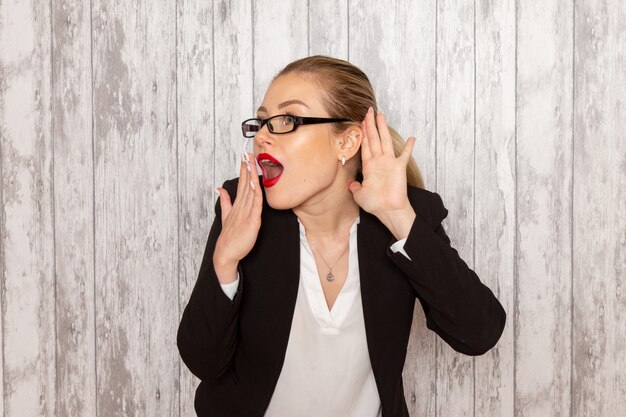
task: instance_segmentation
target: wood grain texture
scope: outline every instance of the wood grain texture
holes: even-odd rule
[[[437,140],[436,157],[437,181],[436,190],[441,196],[449,212],[442,225],[451,239],[451,244],[470,268],[474,269],[475,203],[475,148],[474,128],[475,114],[474,1],[439,1],[437,13]],[[437,416],[469,416],[474,414],[474,359],[456,352],[442,340],[437,339],[437,376],[436,380]]]
[[[509,0],[501,2],[477,2],[475,13],[475,77],[476,100],[475,109],[475,177],[474,181],[475,203],[475,271],[483,283],[491,289],[509,314],[504,332],[496,346],[485,355],[475,358],[475,417],[513,416],[514,404],[514,338],[512,314],[514,310],[515,210],[515,1]]]
[[[385,114],[390,123],[404,138],[415,135],[416,139],[412,154],[422,171],[427,188],[433,189],[435,182],[435,90],[436,86],[435,67],[435,1],[420,3],[407,1],[397,2],[392,5],[381,3],[374,4],[363,1],[351,1],[350,16],[350,61],[364,70],[370,79],[377,95],[378,106]],[[436,412],[436,398],[434,394],[436,374],[435,334],[426,328],[425,319],[421,304],[416,302],[414,317],[403,375],[406,401],[410,414],[418,416],[434,416]]]
[[[517,300],[514,319],[516,351],[515,364],[515,414],[527,416],[547,416],[568,415],[570,411],[571,343],[571,230],[572,112],[572,17],[572,3],[549,1],[540,3],[519,3],[517,13],[517,161],[516,165],[517,199]]]
[[[348,0],[321,0],[317,1],[309,2],[308,17],[308,23],[309,31],[308,35],[309,41],[308,51],[309,55],[325,55],[346,60],[348,59],[349,45],[349,38],[348,34],[350,25],[349,19]]]
[[[622,2],[614,1],[576,1],[575,20],[574,138],[573,219],[573,345],[572,416],[621,416],[626,414],[626,300],[624,293],[626,265],[626,8]]]
[[[224,180],[239,176],[241,153],[246,143],[241,132],[241,122],[257,113],[252,101],[253,67],[251,2],[224,2],[210,3],[185,2],[180,4],[179,19],[178,67],[179,176],[180,257],[181,314],[197,278],[210,227],[215,217],[214,209],[216,198],[211,188],[222,186]],[[193,402],[198,381],[182,363],[181,415],[194,415]],[[251,143],[247,143],[247,152],[253,152]]]
[[[307,55],[322,54],[347,59],[365,70],[377,93],[379,107],[403,137],[417,136],[413,154],[429,189],[439,193],[450,212],[443,225],[458,253],[499,298],[507,312],[507,326],[496,348],[476,359],[457,354],[427,328],[418,302],[403,374],[407,404],[412,416],[623,416],[626,412],[626,302],[623,295],[626,259],[626,5],[618,0],[562,2],[407,0],[376,2],[357,0],[295,2],[203,0],[120,2],[61,0],[42,2],[1,0],[0,5],[0,367],[0,417],[60,416],[194,416],[193,400],[198,382],[179,358],[175,337],[180,317],[195,282],[214,213],[213,187],[239,175],[241,147],[253,148],[241,138],[240,121],[254,115],[274,74],[289,62]]]
[[[4,388],[4,340],[4,297],[3,297],[5,285],[5,244],[4,240],[5,232],[5,224],[4,209],[0,211],[0,345],[1,349],[0,364],[0,415],[5,416],[5,410],[4,401],[5,397]],[[4,203],[3,195],[3,191],[2,162],[2,144],[4,140],[3,134],[0,132],[0,177],[2,181],[0,181],[0,202]],[[0,121],[4,122],[4,93],[0,92]],[[3,64],[0,62],[0,77],[3,77]]]
[[[52,169],[53,152],[51,109],[51,14],[49,3],[23,2],[2,2],[0,8],[1,110],[0,114],[3,194],[2,257],[3,286],[2,290],[3,374],[4,412],[5,416],[54,416],[56,409],[55,381],[56,377],[55,359],[54,222]]]
[[[5,133],[7,121],[5,115],[6,97],[6,71],[7,63],[4,58],[4,51],[7,46],[6,42],[3,41],[7,35],[0,26],[0,204],[2,204],[2,210],[0,210],[0,415],[5,417],[5,395],[4,388],[5,384],[4,371],[4,334],[5,322],[4,318],[5,304],[4,298],[6,277],[5,248],[6,224],[4,190],[5,177],[3,173],[4,151],[4,142],[9,140],[5,138]],[[0,3],[0,17],[5,17],[5,10]]]
[[[178,384],[179,358],[176,346],[176,319],[179,315],[178,296],[178,221],[176,170],[176,61],[175,2],[116,3],[93,1],[93,9],[95,212],[95,252],[97,408],[98,416],[179,416]]]
[[[278,2],[271,0],[253,0],[252,12],[253,24],[254,59],[252,63],[254,67],[253,92],[253,101],[255,109],[262,104],[265,93],[273,77],[287,64],[297,59],[307,56],[309,39],[308,28],[308,7],[302,7],[303,2]]]
[[[177,2],[177,74],[176,78],[177,92],[178,188],[178,224],[179,244],[178,252],[179,266],[178,276],[179,284],[179,313],[181,316],[196,281],[212,219],[214,218],[211,187],[213,183],[215,167],[214,157],[216,152],[214,108],[214,26],[215,14],[212,0],[200,2],[181,0]],[[199,380],[193,376],[184,363],[179,362],[180,369],[179,414],[194,416],[194,396]]]
[[[239,176],[241,165],[241,154],[244,149],[249,153],[254,153],[253,141],[242,137],[241,121],[255,116],[260,102],[253,102],[253,44],[252,34],[253,24],[251,13],[252,3],[247,2],[222,2],[214,14],[215,57],[214,61],[215,91],[215,129],[214,134],[215,144],[215,186],[221,186],[225,180]],[[211,197],[218,197],[211,191]],[[209,236],[207,228],[205,235]]]
[[[91,41],[91,13],[90,4],[79,1],[53,2],[52,19],[52,44],[53,48],[52,77],[54,81],[52,95],[54,147],[54,189],[56,280],[57,386],[57,417],[96,416],[95,332],[94,267],[93,159],[92,138]]]

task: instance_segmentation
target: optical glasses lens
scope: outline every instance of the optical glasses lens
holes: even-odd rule
[[[294,130],[294,118],[291,116],[279,116],[271,119],[268,123],[270,126],[270,131],[274,133],[286,133],[290,132]]]
[[[295,128],[295,120],[293,116],[285,115],[286,116],[281,115],[273,117],[267,121],[269,131],[273,133],[287,133],[292,132]],[[242,122],[242,130],[244,137],[254,137],[261,128],[262,124],[262,121],[258,119],[250,119]]]
[[[254,120],[249,120],[242,123],[242,129],[244,137],[254,137],[256,133],[260,130],[261,126],[261,122],[260,120],[256,120],[252,119]]]

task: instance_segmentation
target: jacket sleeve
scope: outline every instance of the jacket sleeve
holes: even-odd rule
[[[198,276],[196,282],[182,316],[177,333],[177,344],[181,358],[190,371],[201,380],[215,380],[227,371],[237,343],[238,314],[241,302],[244,278],[241,263],[238,265],[239,283],[237,291],[232,301],[222,289],[213,266],[213,255],[216,243],[221,231],[221,210],[218,198],[215,208],[215,218],[210,230]],[[223,186],[231,194],[231,201],[235,198],[226,180]]]
[[[388,248],[388,254],[394,262],[406,275],[415,291],[424,311],[428,328],[434,331],[456,351],[469,355],[482,355],[492,348],[498,341],[504,329],[506,318],[505,310],[489,288],[482,283],[477,275],[460,257],[456,249],[452,247],[441,223],[448,213],[438,193],[431,192],[431,216],[435,227],[431,227],[418,213],[403,246],[409,258],[398,252],[394,253]]]

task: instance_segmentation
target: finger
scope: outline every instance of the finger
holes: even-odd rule
[[[382,112],[378,112],[377,117],[378,130],[381,142],[382,152],[395,157],[392,140],[385,116]]]
[[[223,228],[225,221],[229,214],[231,210],[232,206],[231,202],[230,197],[227,191],[221,188],[216,188],[216,189],[220,196],[219,200],[220,204],[221,214],[222,228]]]
[[[367,129],[367,137],[369,141],[369,146],[372,156],[375,157],[381,155],[382,151],[378,134],[378,131],[375,122],[375,118],[373,110],[372,111],[371,107],[366,116],[365,122]]]
[[[246,194],[243,203],[244,216],[248,216],[249,215],[253,202],[256,197],[257,193],[260,192],[260,187],[258,183],[258,177],[256,174],[256,165],[253,172],[252,166],[251,168],[251,172],[247,173],[247,177],[246,179],[248,184]]]
[[[259,188],[255,193],[255,197],[252,204],[251,215],[253,218],[260,219],[261,214],[263,205],[263,193],[261,189]]]
[[[405,164],[408,164],[410,157],[411,157],[414,146],[416,139],[415,137],[409,137],[402,152],[399,158],[405,162]]]
[[[372,157],[371,151],[369,147],[369,141],[367,137],[367,129],[364,121],[363,123],[362,121],[363,139],[361,143],[361,155],[362,161],[365,161],[371,159]]]
[[[259,219],[262,208],[262,203],[263,197],[261,189],[257,188],[257,189],[253,191],[251,190],[250,194],[247,200],[244,208],[245,210],[246,222],[248,223]]]
[[[359,191],[362,187],[362,186],[358,181],[354,181],[350,183],[348,189],[354,194]]]
[[[259,180],[256,171],[256,162],[253,156],[245,150],[245,146],[242,153],[242,157],[246,167],[247,177],[246,175],[245,197],[242,203],[244,212],[243,215],[246,216],[249,214],[251,204],[255,196],[256,191],[260,190]],[[253,170],[252,165],[254,165],[254,173]]]
[[[244,207],[249,194],[251,190],[250,181],[250,176],[247,169],[243,168],[242,176],[239,179],[238,190],[241,186],[241,193],[235,197],[236,199],[233,204],[233,211],[237,211],[237,218],[240,218],[242,214],[242,209],[245,211]],[[244,166],[246,165],[242,153],[242,163]]]
[[[241,215],[243,219],[247,219],[251,210],[252,204],[255,197],[255,190],[251,190],[250,179],[248,182],[248,186],[249,190],[248,190],[245,198],[243,199],[241,207]]]
[[[256,188],[260,190],[259,174],[256,162],[253,154],[247,153],[248,154],[250,163],[249,164],[251,168],[250,175],[250,176]]]
[[[244,181],[247,172],[246,168],[246,164],[242,153],[240,156],[241,161],[240,164],[240,171],[239,176],[240,180],[238,184],[236,195],[236,199],[237,199],[242,196],[245,189],[244,185],[245,185],[246,181]]]
[[[251,209],[252,211],[251,215],[255,216],[259,216],[262,210],[263,200],[263,195],[260,184],[259,175],[258,169],[256,163],[252,163],[253,167],[251,172],[252,180],[256,187],[256,189],[253,194],[254,194],[254,198],[252,200],[252,205]]]

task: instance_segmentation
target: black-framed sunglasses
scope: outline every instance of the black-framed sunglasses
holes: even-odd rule
[[[280,115],[276,115],[266,119],[258,118],[251,118],[242,122],[242,128],[243,136],[249,138],[254,137],[259,130],[267,123],[268,128],[271,133],[280,134],[289,133],[295,131],[297,127],[301,125],[351,121],[350,119],[340,118],[302,117],[285,114]]]

